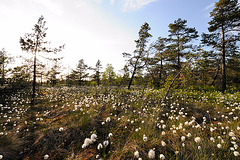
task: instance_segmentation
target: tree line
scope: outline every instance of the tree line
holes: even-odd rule
[[[228,86],[239,87],[240,81],[240,56],[239,51],[240,29],[240,12],[238,0],[220,0],[215,3],[215,7],[210,13],[211,20],[208,23],[208,29],[209,33],[203,33],[199,35],[195,27],[188,27],[187,20],[179,18],[172,23],[169,24],[168,37],[159,37],[155,42],[149,43],[152,36],[150,32],[151,28],[146,21],[140,28],[137,41],[135,39],[136,47],[133,53],[123,53],[123,56],[126,60],[126,64],[121,71],[121,75],[116,73],[112,64],[107,64],[105,71],[102,71],[102,65],[100,60],[97,61],[95,66],[91,67],[86,64],[83,59],[79,60],[76,68],[71,70],[68,74],[61,78],[57,77],[61,72],[64,67],[61,64],[62,57],[49,58],[41,53],[45,52],[47,56],[64,50],[64,45],[55,48],[49,47],[50,42],[45,41],[47,28],[43,16],[40,17],[38,21],[34,26],[33,33],[28,33],[20,38],[20,46],[22,50],[33,54],[33,61],[29,59],[25,59],[23,65],[10,69],[6,69],[8,64],[12,63],[14,58],[8,55],[4,48],[0,52],[1,78],[1,86],[8,84],[17,87],[25,87],[32,83],[33,92],[35,92],[36,83],[36,78],[42,80],[37,84],[42,84],[44,79],[46,84],[54,86],[58,84],[73,85],[92,85],[96,86],[103,85],[110,85],[127,86],[129,90],[133,85],[151,86],[157,88],[170,87],[195,88],[213,88],[225,92]],[[39,60],[42,57],[52,63],[44,64]],[[93,74],[89,74],[90,69]],[[33,95],[33,102],[35,93]]]

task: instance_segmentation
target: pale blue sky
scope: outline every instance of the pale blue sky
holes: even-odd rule
[[[66,67],[75,68],[79,59],[84,59],[85,63],[93,67],[99,58],[105,68],[107,62],[112,64],[116,71],[122,69],[125,63],[122,57],[122,52],[133,52],[135,48],[135,41],[138,37],[138,32],[141,26],[144,22],[148,22],[151,28],[150,32],[153,36],[151,41],[155,40],[160,36],[167,37],[168,33],[168,24],[179,18],[186,19],[188,27],[196,27],[199,33],[207,32],[209,17],[209,13],[214,8],[214,4],[218,0],[0,0],[0,18],[1,24],[0,37],[0,48],[4,48],[13,55],[27,54],[20,50],[19,41],[20,36],[32,32],[32,28],[42,14],[45,18],[48,29],[47,34],[47,39],[51,41],[53,46],[56,45],[66,44],[66,49],[58,55],[65,57],[63,63]]]

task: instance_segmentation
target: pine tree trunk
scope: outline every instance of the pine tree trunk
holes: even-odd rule
[[[5,85],[4,84],[5,80],[5,72],[4,61],[3,63],[2,73],[1,86]],[[4,56],[4,58],[5,58],[5,57]]]
[[[223,26],[223,23],[222,26],[222,92],[224,93],[226,89],[226,79],[225,64],[225,34]]]
[[[130,88],[132,83],[136,70],[136,69],[135,67],[131,77],[130,81],[128,85],[128,91]]]
[[[42,76],[43,76],[41,72],[41,87],[43,82],[42,81]]]
[[[162,80],[162,76],[163,66],[162,61],[163,61],[161,57],[160,64],[160,75],[159,76],[160,80]]]
[[[36,86],[36,52],[35,50],[34,59],[34,70],[33,83],[33,90],[31,103],[34,108],[35,102],[35,92],[36,88],[35,90]]]
[[[177,49],[177,57],[178,61],[177,62],[178,68],[180,71],[181,66],[180,63],[180,43],[179,42],[180,40],[178,36]]]
[[[100,80],[98,76],[97,78],[97,83],[98,87],[100,83]]]
[[[35,46],[36,44],[35,48],[34,55],[34,68],[33,83],[33,90],[31,103],[34,108],[35,102],[35,98],[36,84],[36,56],[38,48],[38,43],[39,37],[37,34],[37,38]]]

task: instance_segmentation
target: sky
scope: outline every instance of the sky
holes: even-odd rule
[[[3,48],[10,54],[14,56],[26,55],[31,56],[31,54],[21,50],[19,42],[20,37],[28,33],[32,33],[32,27],[36,24],[39,17],[43,15],[46,22],[46,27],[48,27],[46,40],[51,41],[51,46],[55,47],[65,44],[65,49],[56,56],[63,57],[62,64],[65,68],[65,72],[76,68],[77,63],[82,58],[87,65],[94,67],[99,58],[104,68],[110,62],[117,73],[124,67],[125,61],[122,55],[123,52],[132,53],[136,47],[134,40],[138,39],[138,32],[142,24],[146,22],[150,25],[152,37],[149,43],[154,42],[159,36],[164,37],[168,37],[168,25],[179,18],[186,19],[188,27],[195,27],[200,35],[204,32],[208,32],[208,23],[210,20],[209,13],[213,10],[216,0],[0,0],[0,49]]]

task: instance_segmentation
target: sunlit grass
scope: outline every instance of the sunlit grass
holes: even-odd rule
[[[164,95],[164,90],[142,89],[126,90],[126,89],[110,87],[59,87],[57,88],[41,88],[38,94],[35,108],[31,108],[29,102],[29,94],[24,91],[4,98],[0,107],[1,124],[0,129],[0,140],[5,143],[0,143],[0,155],[8,159],[32,159],[73,159],[149,159],[154,155],[155,159],[239,159],[240,125],[239,117],[240,113],[240,92],[223,94],[219,92],[207,92],[176,90],[168,97],[167,101],[162,102]],[[98,137],[92,141],[91,137],[94,133]]]

